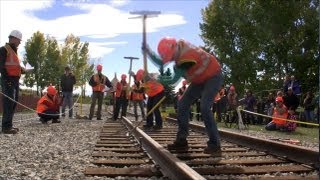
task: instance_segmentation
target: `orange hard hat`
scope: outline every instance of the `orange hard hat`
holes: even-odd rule
[[[183,86],[187,85],[187,81],[185,80],[183,80],[182,83]]]
[[[102,69],[102,65],[98,64],[100,65],[97,65],[96,69],[99,71],[103,70]]]
[[[56,95],[57,91],[54,87],[50,85],[50,86],[47,87],[47,93],[50,95]]]
[[[122,74],[121,77],[122,80],[125,80],[127,78],[126,74]]]
[[[158,45],[158,52],[161,57],[162,60],[164,64],[168,63],[171,59],[172,60],[174,55],[177,44],[177,42],[175,38],[170,37],[166,37],[161,39]]]
[[[139,69],[136,74],[136,79],[137,81],[141,81],[143,77],[144,73],[144,70],[143,69]]]

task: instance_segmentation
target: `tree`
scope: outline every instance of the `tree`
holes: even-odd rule
[[[46,54],[47,44],[46,45],[44,34],[38,31],[31,36],[31,38],[27,40],[25,47],[26,53],[24,57],[25,61],[27,61],[30,65],[34,67],[34,69],[33,73],[27,73],[25,76],[24,84],[25,83],[27,87],[33,87],[36,85],[37,90],[37,94],[38,96],[42,88],[40,88],[45,86],[45,82],[43,80],[46,76],[39,70],[44,66],[44,62],[46,58]]]
[[[165,96],[167,97],[165,101],[166,104],[172,104],[174,101],[174,86],[171,84],[162,83],[163,87],[164,85],[165,92]],[[172,74],[170,68],[167,68],[165,72],[164,73],[164,69],[163,64],[161,67],[160,65],[159,72],[160,74],[158,78],[159,81],[162,82],[162,80],[167,78],[171,78]]]
[[[317,67],[316,58],[320,52],[317,48],[317,18],[316,20],[318,2],[314,0],[304,1],[274,1],[252,0],[231,1],[215,0],[210,3],[202,12],[203,23],[200,23],[201,35],[205,43],[206,48],[214,51],[220,62],[225,76],[226,82],[235,84],[238,89],[248,88],[258,90],[282,88],[282,79],[285,74],[293,74],[301,80],[303,89],[308,89],[317,87],[319,72],[313,67]]]
[[[55,38],[47,36],[46,41],[47,46],[45,60],[43,64],[43,66],[39,71],[39,73],[44,75],[43,81],[45,86],[52,85],[58,87],[59,87],[60,76],[64,70],[64,69],[61,65],[60,66],[61,62],[60,52],[57,40]],[[45,87],[40,87],[43,88]]]
[[[89,44],[88,42],[82,43],[80,42],[80,38],[71,34],[66,37],[64,47],[63,45],[62,52],[62,61],[61,61],[64,66],[68,66],[72,69],[75,76],[77,80],[76,86],[80,86],[85,84],[93,73],[93,66],[89,64]]]

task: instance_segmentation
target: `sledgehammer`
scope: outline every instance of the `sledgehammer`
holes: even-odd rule
[[[156,105],[152,107],[152,109],[148,111],[145,117],[145,118],[149,116],[151,114],[152,114],[155,109],[160,106],[163,101],[164,101],[166,97],[165,96],[161,98],[160,101],[158,101]],[[146,119],[142,119],[144,120],[139,121],[137,125],[134,126],[132,130],[130,130],[127,134],[126,132],[126,136],[129,136],[133,131],[135,129]]]

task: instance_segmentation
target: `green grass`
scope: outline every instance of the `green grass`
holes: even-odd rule
[[[302,127],[297,127],[295,131],[293,132],[288,132],[272,131],[268,131],[264,129],[265,125],[249,125],[249,130],[251,131],[255,131],[268,135],[272,135],[270,136],[286,139],[296,139],[300,141],[301,142],[318,143],[319,141],[319,129],[316,127],[308,127],[310,128]],[[220,127],[228,129],[225,124],[221,122],[222,123],[218,123],[218,127]],[[235,127],[234,123],[232,128],[235,128],[234,125]]]
[[[249,125],[249,129],[250,131],[254,131],[275,137],[286,139],[296,139],[300,141],[301,142],[315,143],[319,143],[319,128],[317,127],[297,127],[295,131],[294,132],[290,132],[270,131],[266,131],[265,129],[265,125]],[[173,107],[166,107],[166,113],[169,114],[173,113],[174,114],[175,112]],[[218,127],[224,128],[228,129],[224,123],[218,123]],[[236,128],[234,124],[232,128]]]

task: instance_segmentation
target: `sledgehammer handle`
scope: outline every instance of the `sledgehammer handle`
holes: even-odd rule
[[[152,113],[153,113],[154,110],[161,105],[161,104],[165,99],[167,97],[163,96],[165,97],[161,97],[163,98],[161,99],[160,100],[152,109],[148,111],[146,117],[147,117]],[[131,134],[133,130],[137,128],[145,119],[144,119],[140,121],[137,125],[133,127],[133,129],[129,131],[129,134]]]

